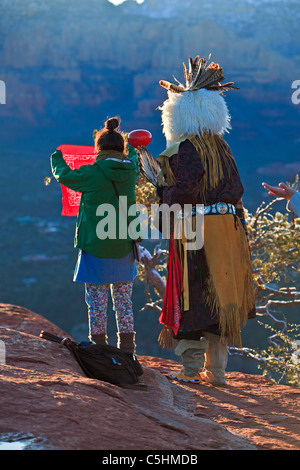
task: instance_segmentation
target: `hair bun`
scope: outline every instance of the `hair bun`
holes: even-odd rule
[[[118,118],[114,117],[109,119],[105,122],[105,128],[111,132],[118,128],[120,123]]]

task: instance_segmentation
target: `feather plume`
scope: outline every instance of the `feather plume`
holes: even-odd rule
[[[191,88],[195,90],[203,88],[205,88],[209,89],[210,86],[215,86],[215,84],[220,82],[220,81],[224,80],[223,71],[223,69],[208,68],[198,79],[193,82]]]
[[[188,73],[185,63],[183,63],[183,71],[185,82],[188,83]]]
[[[161,173],[161,168],[158,162],[151,154],[147,149],[147,148],[142,146],[137,149],[139,166],[140,172],[148,181],[156,187],[160,186],[159,185],[159,181],[162,178]]]
[[[188,69],[183,62],[183,73],[185,82],[185,86],[175,79],[178,83],[178,85],[162,80],[160,81],[160,85],[167,89],[169,91],[176,93],[181,93],[185,91],[196,91],[204,88],[208,90],[221,92],[239,88],[233,86],[233,82],[229,82],[223,85],[220,84],[225,80],[223,69],[217,63],[211,62],[208,66],[206,59],[196,56],[194,60],[189,56],[188,65]],[[210,59],[211,55],[210,53],[208,60]]]
[[[185,91],[185,89],[183,85],[176,85],[171,83],[167,81],[161,80],[159,83],[160,85],[168,90],[172,91],[176,93],[180,93],[184,91]]]

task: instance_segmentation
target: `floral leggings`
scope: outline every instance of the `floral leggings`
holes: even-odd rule
[[[131,296],[132,296],[133,282],[119,282],[121,283],[107,284],[99,284],[85,283],[85,300],[88,307],[89,327],[89,336],[97,334],[106,333],[107,329],[107,314],[108,292],[110,287],[113,304],[113,308],[115,312],[117,326],[118,332],[123,333],[134,332],[134,317]]]

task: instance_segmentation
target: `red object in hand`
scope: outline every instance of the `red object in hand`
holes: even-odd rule
[[[64,160],[72,170],[80,168],[82,165],[91,164],[95,163],[96,155],[95,148],[91,146],[71,145],[61,145],[56,149],[61,151],[63,155]],[[65,186],[61,183],[62,197],[62,216],[77,216],[81,197],[81,193],[70,189]]]
[[[152,136],[150,132],[146,130],[141,129],[137,129],[129,133],[128,138],[128,142],[131,146],[135,148],[149,145],[152,139]]]

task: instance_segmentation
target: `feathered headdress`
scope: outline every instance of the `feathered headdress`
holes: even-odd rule
[[[164,80],[159,81],[160,85],[168,90],[168,98],[159,109],[162,111],[162,115],[163,131],[166,137],[168,146],[182,138],[192,135],[202,135],[206,132],[222,135],[230,129],[230,116],[224,98],[223,92],[238,88],[233,85],[234,82],[220,83],[225,80],[223,68],[213,62],[207,64],[207,59],[196,56],[195,59],[189,58],[189,64],[188,69],[184,63],[183,67],[185,86],[174,77],[178,84],[173,84]]]
[[[178,85],[162,80],[159,82],[161,86],[174,93],[180,93],[188,91],[196,91],[204,88],[208,90],[221,92],[239,88],[233,86],[234,82],[228,82],[222,85],[221,82],[225,80],[223,69],[217,64],[213,62],[206,66],[207,62],[205,58],[200,58],[197,55],[194,60],[189,56],[189,68],[183,63],[184,78],[186,83],[185,86],[182,84],[174,77],[178,84]],[[211,55],[210,54],[208,60],[209,60]]]

